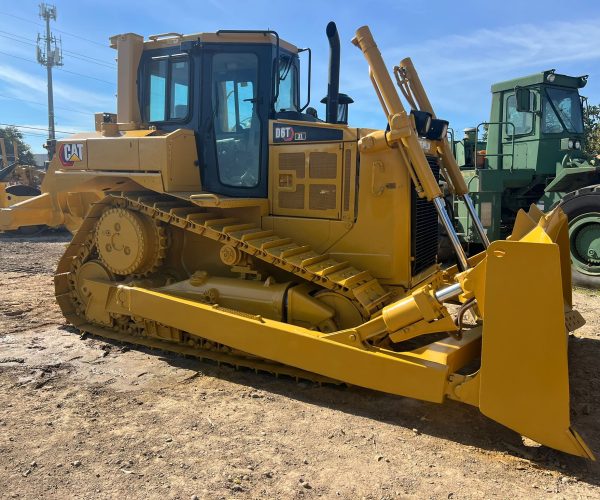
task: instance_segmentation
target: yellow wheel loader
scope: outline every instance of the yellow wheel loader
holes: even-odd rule
[[[9,158],[7,154],[5,139],[0,136],[0,154],[2,162],[0,169],[0,208],[6,208],[32,197],[37,196],[41,194],[39,187],[43,179],[45,172],[33,166],[21,164],[19,160],[17,141],[13,141],[13,153],[12,158],[13,162],[9,164]]]
[[[491,242],[483,253],[466,258],[445,207],[439,185],[440,175],[467,201],[466,188],[446,142],[447,121],[436,119],[416,74],[396,76],[412,110],[405,109],[368,28],[360,28],[352,42],[365,55],[371,80],[388,123],[387,131],[347,126],[349,97],[339,92],[339,39],[334,22],[326,27],[331,49],[329,80],[324,120],[300,100],[300,59],[310,66],[310,51],[285,42],[275,31],[222,31],[189,35],[171,33],[144,38],[134,34],[116,35],[110,43],[118,52],[118,113],[97,116],[96,131],[60,140],[46,183],[48,197],[103,196],[89,210],[59,263],[55,280],[57,299],[66,318],[82,332],[295,377],[357,386],[439,403],[448,398],[479,407],[483,414],[538,442],[574,455],[593,458],[592,452],[570,425],[566,334],[584,322],[572,308],[567,227],[562,211],[520,213],[510,240]],[[457,255],[458,266],[443,271],[437,261],[438,219],[444,224]],[[86,205],[74,203],[77,218]]]
[[[37,176],[43,177],[43,172],[38,171],[35,167],[24,165],[19,165],[16,161],[0,169],[0,208],[6,208],[35,196],[42,194],[32,177]]]

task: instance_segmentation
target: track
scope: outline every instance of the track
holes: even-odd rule
[[[173,226],[234,247],[245,253],[326,289],[339,293],[353,301],[366,319],[387,304],[390,296],[368,272],[360,270],[345,262],[336,261],[327,255],[319,254],[306,245],[302,245],[253,225],[231,218],[220,216],[210,209],[204,209],[184,200],[163,195],[156,195],[123,193],[111,194],[93,206],[59,262],[55,279],[55,291],[58,302],[65,318],[82,332],[121,341],[175,352],[196,357],[267,372],[323,382],[335,381],[298,369],[261,359],[230,348],[145,319],[121,316],[112,318],[112,327],[90,323],[85,316],[85,307],[76,289],[76,273],[82,265],[97,258],[94,235],[97,221],[108,208],[121,208],[142,213],[159,223]]]

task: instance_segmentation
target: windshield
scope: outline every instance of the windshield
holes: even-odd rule
[[[566,131],[573,133],[583,133],[582,107],[579,94],[575,89],[545,88],[545,92],[542,121],[542,133],[561,133]]]

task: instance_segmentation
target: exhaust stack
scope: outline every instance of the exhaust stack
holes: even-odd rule
[[[337,123],[338,119],[339,95],[340,52],[340,41],[336,23],[332,21],[326,26],[326,34],[328,38],[330,47],[329,73],[328,82],[328,87],[326,101],[326,121],[329,123]]]

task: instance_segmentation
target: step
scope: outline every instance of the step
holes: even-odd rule
[[[211,217],[213,217],[213,214],[207,213],[194,213],[187,216],[186,219],[191,222],[197,224],[203,225],[205,221],[209,219]]]
[[[209,219],[204,222],[204,226],[219,232],[222,232],[223,228],[233,224],[239,222],[239,220],[235,218],[212,218],[214,219]]]
[[[345,262],[338,262],[328,267],[326,267],[315,273],[321,276],[327,277],[331,275],[349,267],[349,263],[344,261]]]
[[[251,243],[249,245],[255,246],[256,243],[258,243],[258,240],[265,239],[274,236],[274,232],[270,230],[259,230],[256,232],[252,233],[242,236],[242,241]],[[260,247],[260,245],[257,246]]]
[[[325,269],[329,268],[334,267],[340,263],[336,260],[329,258],[325,258],[327,259],[317,261],[313,264],[308,265],[304,267],[311,272],[317,274],[321,275],[320,273]]]
[[[328,275],[329,279],[339,284],[343,285],[345,281],[363,272],[351,266],[335,271]]]
[[[286,252],[293,251],[299,248],[298,244],[292,241],[287,244],[269,248],[268,253],[283,259]]]
[[[243,237],[250,236],[262,231],[263,230],[255,226],[253,228],[237,231],[230,233],[231,237],[232,237],[241,241],[245,241]]]
[[[191,214],[202,213],[206,213],[204,210],[198,207],[189,207],[179,207],[171,208],[170,213],[175,216],[185,218]]]
[[[268,242],[264,243],[261,247],[262,250],[267,250],[281,246],[287,245],[293,241],[291,238],[281,238],[277,237],[277,238]]]
[[[329,259],[329,256],[325,254],[326,255],[317,255],[313,257],[309,257],[302,260],[300,264],[302,268],[308,268],[308,266],[311,266],[320,262],[321,262],[325,261]]]
[[[236,224],[230,225],[223,227],[222,232],[226,234],[230,234],[232,233],[250,229],[255,229],[257,228],[256,224],[250,223],[243,223],[241,224]]]
[[[168,202],[173,200],[169,197],[157,195],[147,195],[145,196],[141,196],[137,197],[136,201],[143,204],[152,206],[156,203],[163,202]]]
[[[162,201],[156,202],[153,204],[153,208],[163,211],[168,212],[172,209],[178,207],[182,207],[182,204],[180,200],[177,200],[173,201]]]
[[[301,267],[304,260],[310,259],[315,257],[319,257],[318,253],[311,249],[310,249],[305,252],[297,254],[292,256],[287,259],[291,264]]]
[[[289,249],[282,252],[281,255],[282,258],[289,258],[299,254],[305,253],[311,250],[311,247],[308,245],[303,245],[301,246],[297,246],[294,248]]]
[[[342,280],[336,281],[340,285],[350,288],[359,283],[366,281],[370,281],[372,278],[369,272],[365,271],[360,271],[354,275]]]
[[[264,245],[280,239],[277,235],[269,235],[271,236],[267,236],[248,241],[248,246],[256,250],[262,250]]]

